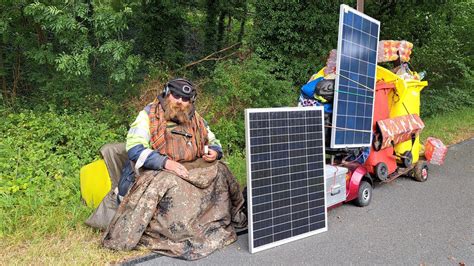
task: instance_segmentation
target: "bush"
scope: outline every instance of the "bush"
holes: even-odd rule
[[[228,152],[245,149],[245,137],[244,110],[247,108],[254,108],[292,106],[296,105],[298,93],[296,89],[292,87],[291,82],[284,80],[278,80],[271,73],[272,66],[257,57],[253,57],[244,61],[228,61],[217,64],[212,76],[212,80],[206,85],[206,89],[203,96],[198,100],[200,106],[204,106],[202,114],[211,125],[212,129],[222,142],[224,148],[228,148]]]
[[[39,113],[29,110],[13,113],[8,110],[2,109],[0,113],[3,117],[0,125],[3,135],[0,145],[1,158],[0,163],[0,222],[0,236],[15,232],[19,229],[32,233],[57,231],[57,222],[62,222],[67,227],[73,226],[78,220],[79,213],[87,212],[87,208],[81,203],[80,198],[79,169],[84,165],[91,162],[99,157],[98,149],[106,143],[123,139],[126,129],[122,127],[111,128],[107,122],[100,121],[90,113],[80,112],[72,113],[64,112],[60,114],[50,111]],[[56,216],[64,216],[68,218],[56,220]]]
[[[382,26],[381,39],[407,40],[414,43],[411,63],[417,72],[426,71],[429,86],[422,91],[421,99],[422,103],[421,112],[423,117],[430,117],[443,112],[456,110],[473,105],[474,101],[474,74],[472,70],[474,63],[472,52],[472,38],[468,38],[474,29],[473,17],[474,11],[474,3],[470,1],[445,1],[440,3],[427,1],[422,4],[413,2],[409,3],[401,1],[375,1],[367,4],[366,13],[380,20]]]
[[[316,1],[311,3],[304,1],[255,1],[254,35],[251,43],[256,53],[264,59],[274,63],[272,70],[278,77],[283,77],[290,80],[295,84],[301,85],[305,83],[310,75],[325,65],[327,56],[330,50],[336,48],[337,43],[338,31],[339,5],[343,2],[350,5],[356,1],[324,1]]]

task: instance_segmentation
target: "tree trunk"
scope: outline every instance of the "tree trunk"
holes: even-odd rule
[[[230,33],[232,30],[232,16],[229,12],[227,16],[228,19],[226,29],[226,31]]]
[[[21,61],[20,57],[21,55],[19,49],[21,48],[17,47],[17,50],[15,59],[15,63],[13,69],[13,83],[11,95],[11,101],[12,103],[15,102],[16,96],[18,89],[18,85],[20,81],[20,69]]]
[[[244,1],[243,6],[243,11],[240,22],[240,30],[238,36],[238,42],[241,43],[245,32],[245,25],[247,18],[247,12],[248,10],[247,1]]]
[[[225,29],[225,25],[224,21],[226,16],[226,12],[224,11],[223,10],[220,14],[218,22],[217,41],[217,50],[221,49],[223,46],[224,33]]]
[[[218,14],[217,5],[217,1],[215,0],[207,0],[206,3],[206,11],[205,36],[205,45],[204,54],[208,54],[215,50],[216,44],[216,19]]]
[[[0,44],[0,71],[2,87],[2,92],[4,101],[8,100],[7,99],[8,94],[6,81],[4,64],[3,57],[3,45]]]
[[[37,33],[37,35],[38,45],[40,46],[46,42],[46,38],[43,30],[39,24],[37,23],[35,23],[34,26]]]

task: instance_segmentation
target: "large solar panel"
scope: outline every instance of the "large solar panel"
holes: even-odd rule
[[[249,211],[249,248],[252,253],[315,234],[327,230],[325,187],[324,173],[325,159],[324,152],[323,107],[247,109],[245,113],[246,123],[247,171],[247,179]]]
[[[359,147],[370,146],[372,135],[372,126],[376,71],[378,43],[380,27],[380,22],[351,8],[346,5],[341,5],[339,23],[339,30],[337,54],[335,90],[331,139],[331,148]]]

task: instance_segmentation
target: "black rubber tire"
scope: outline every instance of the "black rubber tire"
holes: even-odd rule
[[[413,156],[411,152],[412,151],[408,151],[403,154],[402,162],[404,167],[408,168],[412,166],[413,158]]]
[[[360,207],[364,207],[369,205],[372,198],[372,194],[373,190],[372,186],[366,181],[361,181],[358,192],[358,198],[354,200],[355,205],[359,206]]]
[[[379,162],[375,167],[375,174],[377,178],[381,181],[385,181],[388,177],[388,169],[387,165],[383,162]]]
[[[428,178],[428,165],[426,161],[418,161],[414,169],[413,177],[416,181],[421,182],[425,182]]]

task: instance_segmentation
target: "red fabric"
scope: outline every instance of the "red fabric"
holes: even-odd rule
[[[193,161],[197,158],[201,158],[204,154],[204,146],[208,144],[207,130],[203,120],[199,114],[195,112],[191,122],[186,125],[176,125],[174,128],[179,131],[193,135],[189,138],[178,134],[171,133],[171,129],[167,128],[167,122],[164,118],[164,111],[158,101],[152,104],[149,115],[150,121],[151,143],[153,149],[158,150],[160,154],[166,155],[173,160],[180,162]]]

